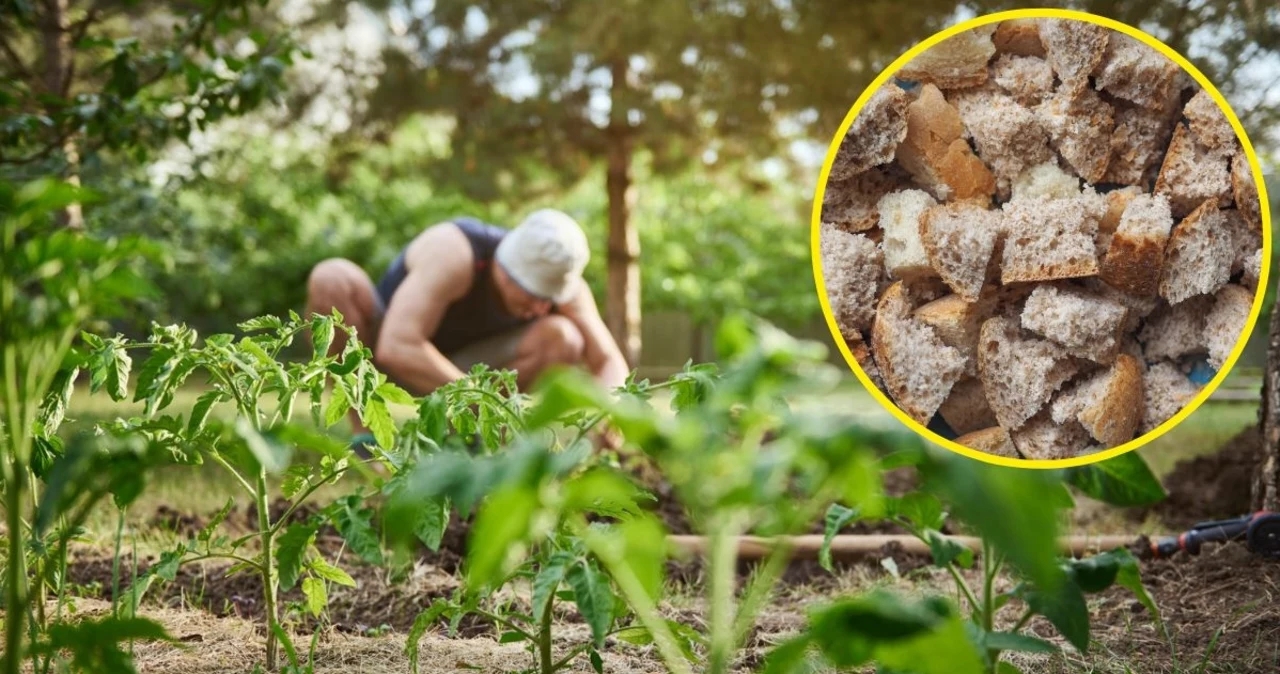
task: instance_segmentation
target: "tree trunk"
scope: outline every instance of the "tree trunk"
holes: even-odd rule
[[[1268,332],[1268,344],[1259,417],[1261,448],[1261,459],[1253,484],[1253,500],[1254,510],[1276,511],[1279,504],[1277,487],[1280,480],[1280,310],[1273,309]]]
[[[71,67],[74,54],[67,13],[69,0],[43,0],[44,13],[41,29],[43,47],[44,85],[51,100],[58,101],[68,97],[70,86]],[[66,180],[76,187],[80,186],[79,169],[80,157],[73,133],[63,144],[63,152],[66,163]],[[64,226],[74,229],[83,229],[83,216],[81,206],[77,203],[69,206],[60,214],[59,219]],[[61,105],[59,101],[51,105]]]
[[[638,262],[640,251],[639,237],[630,218],[632,193],[630,171],[632,149],[629,125],[626,116],[625,93],[628,62],[624,59],[617,59],[611,65],[612,82],[610,122],[606,132],[608,146],[607,157],[607,187],[609,224],[606,323],[631,367],[638,366],[641,350],[640,317],[640,272]]]

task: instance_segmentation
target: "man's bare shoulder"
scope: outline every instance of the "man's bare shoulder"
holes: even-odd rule
[[[474,252],[466,236],[458,226],[451,222],[443,222],[430,227],[417,236],[408,246],[405,257],[405,266],[409,273],[428,278],[439,288],[449,291],[449,295],[459,297],[467,292],[472,283],[474,274]]]

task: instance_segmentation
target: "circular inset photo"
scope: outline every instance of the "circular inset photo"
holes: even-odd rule
[[[1053,10],[1031,10],[979,17],[923,42],[883,73],[856,105],[832,144],[813,215],[815,272],[827,321],[858,377],[895,416],[939,445],[995,463],[1033,467],[1081,465],[1133,449],[1172,427],[1208,396],[1234,363],[1260,310],[1270,253],[1265,194],[1251,146],[1222,97],[1184,58],[1138,30],[1091,15]]]

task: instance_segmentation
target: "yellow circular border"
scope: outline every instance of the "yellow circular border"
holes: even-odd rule
[[[1221,93],[1192,63],[1156,38],[1126,24],[1090,13],[1053,9],[1026,9],[1001,12],[973,18],[943,30],[916,45],[894,61],[863,91],[839,127],[831,143],[819,177],[811,218],[811,260],[821,307],[836,345],[857,378],[876,400],[901,422],[928,440],[957,453],[996,465],[1037,469],[1055,469],[1085,465],[1108,459],[1138,448],[1161,436],[1180,423],[1203,404],[1225,379],[1245,347],[1259,316],[1266,291],[1271,261],[1271,218],[1265,183],[1257,156],[1239,120]],[[1122,445],[1089,455],[1057,460],[1030,460],[1001,457],[967,447],[942,437],[910,417],[877,388],[861,368],[842,336],[831,309],[822,273],[819,241],[821,225],[821,209],[831,167],[840,144],[852,123],[871,96],[904,65],[929,48],[950,37],[979,26],[1008,20],[1030,18],[1057,18],[1083,20],[1121,32],[1143,42],[1177,63],[1207,91],[1224,112],[1243,147],[1258,191],[1263,231],[1263,256],[1258,286],[1248,320],[1230,355],[1212,380],[1174,416],[1150,432]]]

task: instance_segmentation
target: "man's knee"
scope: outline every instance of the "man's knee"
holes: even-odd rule
[[[578,327],[569,319],[563,316],[551,315],[539,319],[531,329],[537,341],[537,351],[544,354],[548,363],[573,364],[582,360],[585,348],[585,339]]]

